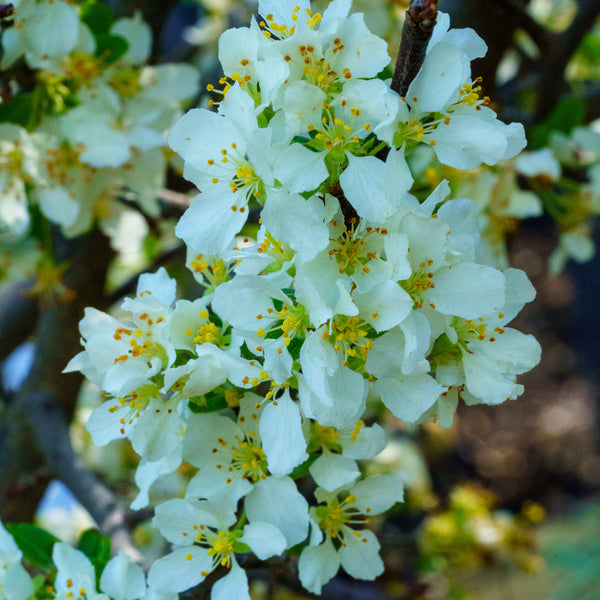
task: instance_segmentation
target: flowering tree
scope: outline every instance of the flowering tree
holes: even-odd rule
[[[403,501],[404,480],[395,473],[367,475],[368,461],[387,447],[383,416],[388,412],[405,423],[451,426],[458,403],[495,405],[518,397],[524,388],[516,379],[540,362],[539,342],[509,325],[536,293],[524,272],[508,266],[505,223],[551,210],[563,232],[551,265],[558,271],[569,257],[591,257],[590,221],[598,203],[598,134],[584,128],[559,139],[560,152],[548,148],[520,155],[526,144],[523,125],[499,119],[470,63],[486,54],[486,45],[473,29],[454,29],[433,0],[411,1],[395,68],[391,68],[387,42],[370,31],[348,0],[333,0],[319,13],[307,1],[259,0],[257,18],[222,33],[217,50],[223,77],[209,86],[210,106],[182,112],[182,102],[198,95],[198,70],[187,64],[146,65],[152,46],[151,31],[139,15],[118,19],[99,1],[23,0],[3,6],[2,59],[6,88],[0,110],[1,178],[0,225],[12,259],[6,273],[27,273],[37,264],[35,281],[16,278],[3,289],[2,359],[27,336],[37,313],[35,357],[26,380],[2,410],[0,496],[4,521],[27,520],[52,476],[60,477],[81,499],[120,553],[111,558],[102,537],[90,533],[77,550],[33,528],[0,527],[0,596],[15,600],[37,596],[135,598],[176,595],[207,580],[213,599],[249,598],[247,569],[274,556],[296,570],[303,588],[316,594],[342,569],[353,578],[372,580],[385,570],[370,519]],[[154,483],[185,467],[190,475],[183,486],[155,507],[152,524],[173,547],[142,571],[125,516],[114,496],[85,469],[70,446],[68,428],[81,379],[63,374],[79,372],[101,389],[101,401],[86,424],[97,447],[125,437],[141,459],[134,474],[138,492],[130,508],[145,509]],[[122,221],[133,212],[155,228],[169,161],[200,191],[178,220],[174,234],[185,244],[185,263],[203,292],[177,300],[177,282],[158,264],[107,296],[104,288]],[[544,182],[561,179],[561,165],[579,161],[591,173],[577,189],[582,209],[576,216]],[[23,556],[36,567],[56,569],[34,580],[21,564]],[[120,313],[104,312],[117,301]]]

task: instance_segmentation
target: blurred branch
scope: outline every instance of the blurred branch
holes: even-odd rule
[[[422,65],[425,57],[427,46],[436,23],[438,0],[412,0],[406,12],[399,51],[391,86],[401,96],[405,96],[409,87]]]
[[[4,410],[0,424],[0,520],[27,521],[32,519],[38,504],[51,477],[44,455],[39,446],[32,426],[30,408],[25,405],[28,394],[51,394],[68,422],[72,418],[82,379],[80,374],[62,374],[63,369],[70,358],[80,351],[78,323],[82,317],[86,306],[97,305],[103,297],[107,270],[113,255],[107,238],[95,230],[87,235],[71,240],[64,239],[57,231],[55,237],[55,259],[57,263],[67,262],[68,266],[61,281],[73,294],[70,302],[56,301],[41,308],[35,328],[35,353],[32,368],[22,388]],[[49,437],[47,428],[42,435]]]
[[[0,4],[0,19],[3,19],[12,16],[14,13],[14,8],[13,4],[9,3],[6,4],[2,3],[4,4]]]
[[[122,550],[137,562],[142,558],[132,543],[124,511],[119,505],[111,491],[96,479],[77,456],[71,444],[68,423],[56,397],[50,394],[35,391],[26,394],[21,398],[22,405],[29,415],[34,434],[46,461],[46,465],[51,474],[61,480],[90,514],[102,532],[112,537],[112,551]],[[52,431],[52,435],[48,435],[48,431]]]
[[[191,199],[189,195],[166,188],[161,190],[159,194],[159,200],[169,206],[172,206],[179,210],[183,213],[191,204]]]
[[[102,303],[102,308],[107,308],[111,306],[127,295],[135,293],[137,286],[138,279],[142,273],[150,272],[154,272],[160,267],[171,263],[185,261],[186,255],[186,248],[185,244],[181,244],[164,252],[156,258],[140,272],[131,277],[123,284],[118,288],[106,296]]]
[[[593,82],[587,86],[584,95],[584,100],[586,104],[586,121],[590,122],[600,118],[600,82]]]
[[[538,23],[525,9],[517,0],[494,0],[502,9],[506,11],[508,16],[513,20],[518,27],[524,30],[538,47],[541,52],[547,51],[555,35],[543,26]]]
[[[33,281],[28,281],[12,282],[7,284],[0,295],[0,361],[4,360],[12,351],[22,343],[33,333],[38,313],[38,299],[26,294],[33,287]]]
[[[571,24],[563,33],[556,37],[555,41],[550,48],[550,52],[543,56],[544,71],[539,87],[538,101],[534,118],[538,122],[544,120],[550,113],[558,101],[564,90],[566,82],[565,75],[567,64],[580,45],[584,36],[594,27],[596,19],[600,13],[600,2],[596,0],[578,0],[579,9]]]

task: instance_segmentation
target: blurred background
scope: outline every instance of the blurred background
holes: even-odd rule
[[[374,472],[401,472],[407,483],[407,502],[377,524],[388,570],[375,584],[358,582],[340,575],[323,589],[323,598],[510,600],[598,600],[600,596],[600,457],[599,448],[600,260],[593,250],[598,241],[596,216],[600,210],[600,178],[593,169],[600,163],[600,1],[591,0],[440,0],[439,9],[450,14],[452,27],[473,27],[488,44],[488,56],[473,63],[473,77],[482,76],[484,92],[503,120],[524,122],[532,151],[551,146],[563,166],[563,176],[580,187],[519,173],[515,177],[519,188],[537,192],[546,210],[543,215],[511,221],[503,230],[510,265],[525,270],[537,290],[537,299],[523,310],[513,327],[536,336],[543,348],[541,365],[520,380],[526,392],[516,401],[497,406],[461,406],[452,427],[407,427],[390,417],[386,421],[393,443],[369,468]],[[154,29],[153,63],[185,60],[198,66],[204,86],[218,81],[217,40],[225,28],[246,26],[257,8],[256,3],[233,0],[106,0],[116,15],[129,15],[139,10]],[[110,275],[114,291],[158,257],[180,281],[181,297],[192,297],[198,292],[192,277],[182,268],[184,255],[170,232],[193,192],[176,169],[169,176],[161,222],[146,221],[137,215],[125,220],[116,239],[118,260]],[[102,450],[93,446],[83,424],[99,401],[98,390],[84,385],[72,426],[73,444],[100,477],[125,498],[135,495],[131,475],[137,458],[127,443],[114,442]],[[40,524],[70,541],[93,522],[61,483],[51,483],[36,514]],[[355,0],[353,11],[364,12],[369,28],[389,41],[392,60],[398,50],[407,0]],[[253,599],[311,598],[286,575],[253,573]],[[4,389],[17,390],[31,363],[31,345],[22,345],[3,362]],[[592,253],[565,248],[560,262],[554,257],[571,226],[567,217],[584,204],[587,210],[576,226],[583,224]],[[156,501],[186,480],[185,468],[152,488]],[[136,527],[136,542],[162,551],[147,522]],[[573,134],[581,127],[599,136],[586,145]],[[423,177],[447,176],[439,165],[428,166]],[[206,106],[210,95],[204,91],[194,103]],[[566,197],[569,201],[561,214],[552,209]],[[328,4],[314,1],[317,11]],[[483,173],[472,173],[475,182]],[[561,149],[571,157],[560,158]]]

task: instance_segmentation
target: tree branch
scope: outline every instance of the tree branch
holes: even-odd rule
[[[535,20],[524,8],[517,0],[494,0],[506,13],[508,17],[514,21],[517,26],[526,32],[542,53],[546,52],[549,48],[555,36],[555,35]]]
[[[82,379],[80,374],[61,374],[69,359],[81,349],[78,327],[86,306],[97,306],[104,293],[107,269],[113,255],[106,237],[99,232],[94,231],[74,240],[67,240],[57,233],[55,240],[55,258],[57,263],[66,261],[68,265],[61,282],[74,294],[70,302],[58,301],[45,307],[40,311],[36,325],[35,338],[35,353],[32,367],[25,382],[10,404],[4,409],[0,423],[0,520],[30,521],[51,478],[43,453],[38,445],[24,400],[28,394],[35,393],[52,394],[68,421],[72,418]]]
[[[75,452],[71,444],[68,424],[56,398],[49,393],[35,391],[24,395],[21,401],[23,407],[29,415],[29,419],[36,439],[45,458],[47,469],[64,483],[89,513],[103,533],[111,536],[113,551],[121,550],[137,561],[141,561],[142,557],[132,544],[125,514],[110,490],[100,482],[96,478],[84,465]],[[47,435],[50,430],[53,435]]]
[[[14,7],[12,3],[8,3],[6,4],[0,4],[0,19],[8,18],[14,14]]]
[[[596,0],[578,0],[579,9],[571,24],[561,35],[557,36],[556,41],[552,46],[553,51],[548,53],[544,57],[544,74],[540,85],[535,117],[536,122],[543,121],[550,113],[564,91],[565,83],[565,71],[569,61],[580,45],[583,38],[593,27],[600,12],[600,2]]]
[[[107,308],[111,306],[127,295],[134,293],[136,289],[138,280],[142,273],[153,272],[161,266],[174,262],[179,262],[186,259],[186,246],[182,244],[164,252],[156,258],[139,273],[131,277],[123,284],[118,288],[106,296],[102,303],[102,308]]]
[[[425,57],[427,46],[437,19],[438,0],[411,0],[410,5],[406,13],[398,56],[392,81],[391,88],[401,96],[405,96],[409,87],[422,65]]]
[[[27,294],[33,286],[33,281],[20,281],[7,284],[0,295],[0,361],[4,360],[12,351],[22,343],[33,333],[38,315],[38,299]]]

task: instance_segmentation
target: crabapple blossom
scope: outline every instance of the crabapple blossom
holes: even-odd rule
[[[362,464],[386,448],[386,434],[374,420],[387,411],[407,424],[434,421],[450,427],[458,402],[495,404],[519,396],[523,389],[516,377],[536,366],[541,354],[538,342],[508,325],[535,293],[524,272],[481,260],[481,240],[488,228],[476,200],[452,195],[450,183],[442,179],[422,190],[411,157],[428,147],[441,163],[460,169],[473,169],[513,158],[526,144],[521,124],[503,124],[488,106],[469,63],[485,53],[485,43],[471,30],[450,30],[448,19],[441,14],[421,68],[402,99],[381,73],[390,63],[386,43],[366,29],[362,14],[350,14],[350,0],[333,0],[322,14],[313,11],[308,0],[259,0],[259,20],[223,34],[218,48],[224,74],[220,91],[210,84],[211,108],[193,108],[172,127],[167,142],[183,159],[183,175],[200,190],[174,229],[189,249],[186,264],[206,292],[203,297],[176,300],[175,283],[163,270],[141,277],[136,296],[121,303],[129,321],[89,308],[80,326],[84,350],[68,364],[66,371],[79,370],[104,390],[104,403],[94,411],[87,425],[97,445],[127,436],[142,458],[135,477],[140,491],[132,506],[146,506],[153,481],[185,464],[189,475],[183,495],[157,505],[153,524],[175,548],[151,567],[147,584],[155,593],[178,594],[200,583],[219,566],[227,573],[212,586],[213,599],[250,598],[241,555],[253,552],[261,561],[298,546],[300,582],[316,594],[342,567],[352,578],[375,579],[383,570],[377,538],[369,528],[370,516],[386,511],[403,498],[403,483],[395,474],[365,477]],[[135,71],[135,64],[143,61],[148,43],[145,29],[137,17],[114,23],[114,31],[130,40],[129,51],[92,84],[99,93],[95,126],[86,127],[93,104],[81,104],[63,116],[61,126],[78,170],[121,170],[139,155],[159,151],[163,126],[177,110],[147,81],[171,81],[180,100],[188,92],[182,70]],[[545,154],[525,158],[514,167],[534,177]],[[46,207],[59,206],[57,187],[47,186],[58,197],[44,200]],[[311,507],[304,493],[314,488],[317,505]],[[65,177],[63,190],[76,185]]]

